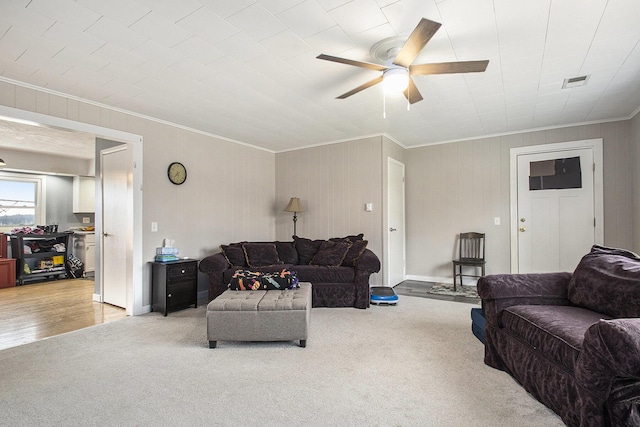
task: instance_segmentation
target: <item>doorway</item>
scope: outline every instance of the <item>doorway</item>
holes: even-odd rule
[[[588,252],[592,245],[603,241],[602,155],[602,139],[598,139],[511,149],[511,226],[512,272],[531,273],[562,271],[573,271],[584,254]]]
[[[387,230],[386,234],[387,238],[387,260],[386,265],[387,277],[387,281],[386,285],[392,287],[404,281],[405,279],[405,165],[389,156],[388,161],[387,213],[388,212]]]
[[[130,176],[130,191],[126,194],[132,208],[132,212],[128,219],[127,227],[131,232],[131,240],[127,246],[127,258],[128,262],[127,275],[127,297],[126,311],[127,315],[138,315],[149,311],[150,305],[143,306],[143,273],[142,248],[142,137],[130,133],[46,115],[8,107],[0,106],[0,117],[6,120],[12,120],[35,125],[88,133],[111,140],[126,144],[130,152],[129,158]],[[100,197],[96,194],[97,201],[95,223],[96,223],[96,236],[102,235],[102,203]],[[100,272],[96,271],[96,286],[93,298],[97,301],[101,300],[101,291]],[[102,246],[98,244],[96,248],[96,256],[100,259]],[[95,266],[97,271],[99,266]]]

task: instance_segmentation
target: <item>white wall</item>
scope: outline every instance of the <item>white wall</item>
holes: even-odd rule
[[[526,133],[411,149],[407,150],[407,226],[409,237],[407,248],[407,275],[452,281],[451,261],[455,255],[455,240],[457,233],[469,230],[487,233],[487,274],[510,272],[509,187],[509,149],[516,147],[597,138],[603,138],[604,160],[604,229],[606,245],[633,249],[633,208],[633,170],[639,166],[632,160],[629,121],[616,122]],[[502,218],[500,227],[493,225],[494,216]]]
[[[630,138],[631,144],[631,154],[630,158],[632,163],[632,174],[631,174],[633,185],[632,200],[633,198],[633,235],[634,249],[636,253],[640,253],[640,112],[631,120],[631,134]]]
[[[275,155],[270,152],[230,142],[214,136],[199,133],[56,95],[0,81],[0,105],[24,110],[136,134],[143,136],[143,259],[152,262],[156,248],[165,236],[174,239],[182,255],[197,258],[219,251],[219,245],[238,240],[273,240],[275,236]],[[171,161],[181,161],[187,167],[189,175],[186,183],[180,186],[172,185],[167,178],[167,167]],[[144,269],[143,306],[150,303],[150,266]],[[159,229],[157,233],[151,233],[150,221],[158,221]],[[198,289],[204,293],[208,284],[202,279]],[[49,162],[50,169],[57,169],[57,162]],[[55,173],[61,170],[48,170]]]
[[[293,233],[292,214],[283,211],[291,197],[300,197],[305,212],[298,215],[297,236],[314,239],[324,239],[362,233],[368,242],[368,248],[382,258],[382,220],[383,216],[382,187],[382,136],[352,141],[280,153],[276,155],[276,202],[274,208],[276,216],[276,238],[280,240],[290,240]],[[382,281],[380,274],[374,274],[370,283],[381,285]],[[365,212],[365,203],[372,203],[374,208],[372,212]]]

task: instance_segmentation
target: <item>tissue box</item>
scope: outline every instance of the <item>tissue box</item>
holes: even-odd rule
[[[179,252],[178,248],[174,247],[158,247],[156,250],[156,255],[175,255],[179,253]]]

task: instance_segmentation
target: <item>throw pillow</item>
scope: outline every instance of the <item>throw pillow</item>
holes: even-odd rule
[[[279,258],[282,261],[286,264],[290,264],[297,265],[298,263],[298,254],[296,250],[293,242],[282,242],[276,241],[275,243]]]
[[[278,265],[284,263],[280,260],[274,243],[245,243],[242,245],[246,258],[246,262],[249,267],[261,267]]]
[[[242,247],[243,242],[239,243],[234,243],[227,245],[221,245],[220,247],[224,256],[229,264],[232,266],[242,267],[246,266],[246,259],[244,251]]]
[[[369,241],[363,240],[363,233],[356,235],[350,235],[345,237],[339,238],[332,238],[328,240],[333,241],[340,241],[349,242],[352,244],[346,256],[342,263],[343,266],[351,267],[355,267],[355,263],[362,254],[366,248]]]
[[[329,266],[336,267],[341,265],[351,245],[352,244],[346,242],[324,241],[317,252],[309,263],[310,265]]]
[[[343,266],[351,267],[355,267],[355,264],[360,257],[364,252],[367,246],[368,242],[367,240],[358,240],[353,242],[348,251],[342,263]]]
[[[320,247],[324,240],[312,240],[295,236],[293,236],[296,251],[297,251],[299,259],[298,261],[298,265],[308,265]]]
[[[626,250],[594,245],[589,253],[583,257],[573,274],[568,287],[568,298],[572,304],[583,307],[614,317],[640,317],[640,257],[636,254]]]

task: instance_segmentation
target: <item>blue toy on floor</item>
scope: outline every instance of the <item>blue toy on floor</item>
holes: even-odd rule
[[[370,287],[370,300],[371,304],[384,305],[396,305],[398,301],[398,296],[393,288],[389,287],[381,286],[376,287]]]

